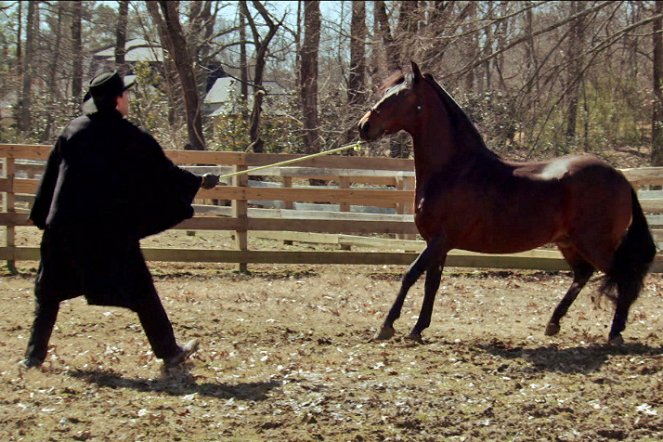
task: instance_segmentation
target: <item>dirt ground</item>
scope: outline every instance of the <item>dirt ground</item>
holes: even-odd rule
[[[403,338],[415,322],[421,304],[423,282],[416,283],[406,301],[395,338],[382,344],[369,342],[394,299],[404,266],[250,266],[251,274],[237,274],[231,265],[149,264],[179,340],[200,339],[201,349],[184,368],[166,373],[151,352],[135,314],[124,309],[87,306],[81,298],[63,304],[51,342],[50,354],[42,369],[21,370],[18,366],[26,345],[33,312],[32,292],[36,263],[20,263],[18,276],[0,276],[0,414],[0,441],[401,441],[545,440],[556,441],[663,440],[663,276],[650,274],[640,300],[634,305],[621,348],[605,345],[612,314],[609,303],[597,308],[590,298],[598,285],[592,281],[572,307],[557,337],[543,336],[547,320],[571,281],[567,273],[501,272],[446,268],[430,328],[424,332],[424,344],[413,344]],[[169,232],[144,241],[146,246],[228,248],[228,239],[199,232],[195,237]],[[17,246],[36,245],[39,237],[34,230],[19,228]],[[303,246],[250,242],[250,247],[281,250]],[[637,167],[642,162],[617,159],[617,167]],[[627,152],[629,158],[646,157]]]
[[[286,266],[251,266],[249,275],[235,273],[232,266],[189,264],[152,264],[158,289],[180,339],[199,338],[202,347],[186,368],[165,374],[151,352],[135,315],[123,309],[87,306],[82,298],[63,303],[46,364],[41,368],[25,371],[18,368],[32,320],[34,263],[19,265],[20,275],[0,277],[0,346],[4,355],[0,362],[0,441],[30,441],[248,441],[515,440],[663,440],[662,277],[650,274],[643,294],[632,311],[622,348],[605,346],[611,315],[609,304],[597,309],[590,299],[597,283],[584,291],[564,321],[558,337],[544,337],[545,323],[570,282],[568,273],[492,272],[452,269],[446,271],[436,303],[432,325],[424,334],[425,344],[413,344],[402,338],[414,323],[421,304],[422,281],[412,289],[397,325],[397,337],[386,343],[369,343],[398,289],[402,267]]]

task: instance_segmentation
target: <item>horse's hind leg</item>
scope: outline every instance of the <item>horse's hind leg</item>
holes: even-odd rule
[[[441,235],[432,239],[428,244],[426,248],[417,258],[405,274],[402,280],[401,287],[397,296],[385,319],[381,328],[372,339],[377,340],[385,340],[389,339],[396,333],[393,324],[400,316],[403,304],[407,294],[412,285],[416,282],[423,272],[428,270],[433,262],[437,262],[442,253],[444,241]]]
[[[615,304],[615,311],[609,334],[609,343],[613,345],[620,345],[624,342],[621,333],[625,328],[630,308],[633,302],[637,297],[640,291],[641,282],[637,280],[626,280],[618,282],[617,286],[618,294]]]
[[[563,298],[556,307],[547,325],[545,332],[546,336],[552,336],[557,334],[560,330],[560,319],[565,316],[569,308],[595,271],[594,267],[588,262],[583,259],[572,249],[560,247],[560,250],[571,267],[573,272],[573,282]]]

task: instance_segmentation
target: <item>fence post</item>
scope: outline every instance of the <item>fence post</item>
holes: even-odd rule
[[[286,188],[292,188],[293,184],[293,177],[291,176],[283,176],[283,187]],[[293,201],[287,200],[288,201],[284,201],[284,207],[285,209],[289,209],[291,210],[295,208],[294,203]],[[293,241],[289,240],[284,240],[283,243],[285,245],[293,245]]]
[[[11,157],[6,157],[4,164],[5,166],[3,176],[8,179],[8,188],[4,195],[2,208],[4,213],[13,214],[15,213],[15,195],[14,190],[15,168],[15,159]],[[6,230],[5,240],[9,255],[13,258],[15,255],[15,227],[13,224],[5,226]],[[7,261],[7,268],[10,273],[17,273],[17,271],[14,258]]]
[[[415,177],[409,177],[399,174],[396,178],[397,190],[413,190],[415,186]],[[412,201],[407,203],[399,203],[397,206],[397,213],[402,214],[409,214],[413,213]],[[416,235],[410,234],[398,234],[396,238],[401,239],[412,240],[416,239]]]
[[[240,225],[239,229],[235,231],[235,245],[237,250],[242,251],[248,251],[248,200],[232,200],[232,216],[238,220]],[[238,187],[248,187],[248,174],[243,174],[241,175],[237,175],[232,178],[232,185]],[[237,164],[233,166],[233,172],[239,172],[247,169],[245,157],[243,155],[241,162],[243,164]],[[239,262],[238,271],[242,273],[248,273],[248,263],[244,262]]]
[[[344,189],[349,189],[351,184],[350,177],[346,176],[339,176],[339,188]],[[340,212],[350,212],[350,204],[344,202],[340,204]],[[342,244],[340,247],[341,250],[347,250],[347,251],[351,250],[351,245],[347,244]]]

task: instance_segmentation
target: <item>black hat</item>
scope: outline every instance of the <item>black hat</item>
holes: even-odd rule
[[[83,106],[85,113],[92,113],[101,107],[100,104],[110,102],[116,97],[122,95],[123,92],[134,84],[134,80],[127,82],[121,77],[117,71],[105,72],[94,77],[90,82],[88,92],[85,94]]]
[[[127,84],[120,76],[116,70],[112,72],[105,72],[98,75],[91,80],[89,86],[89,91],[92,97],[96,99],[98,98],[112,96],[118,96],[122,94],[122,92],[133,85],[133,81]]]

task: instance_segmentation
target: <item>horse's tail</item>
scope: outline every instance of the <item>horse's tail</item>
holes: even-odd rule
[[[624,301],[626,306],[630,306],[638,297],[642,288],[644,279],[656,254],[656,246],[636,194],[632,188],[632,222],[616,251],[614,255],[611,267],[606,274],[599,289],[602,294],[615,303],[619,298]]]

